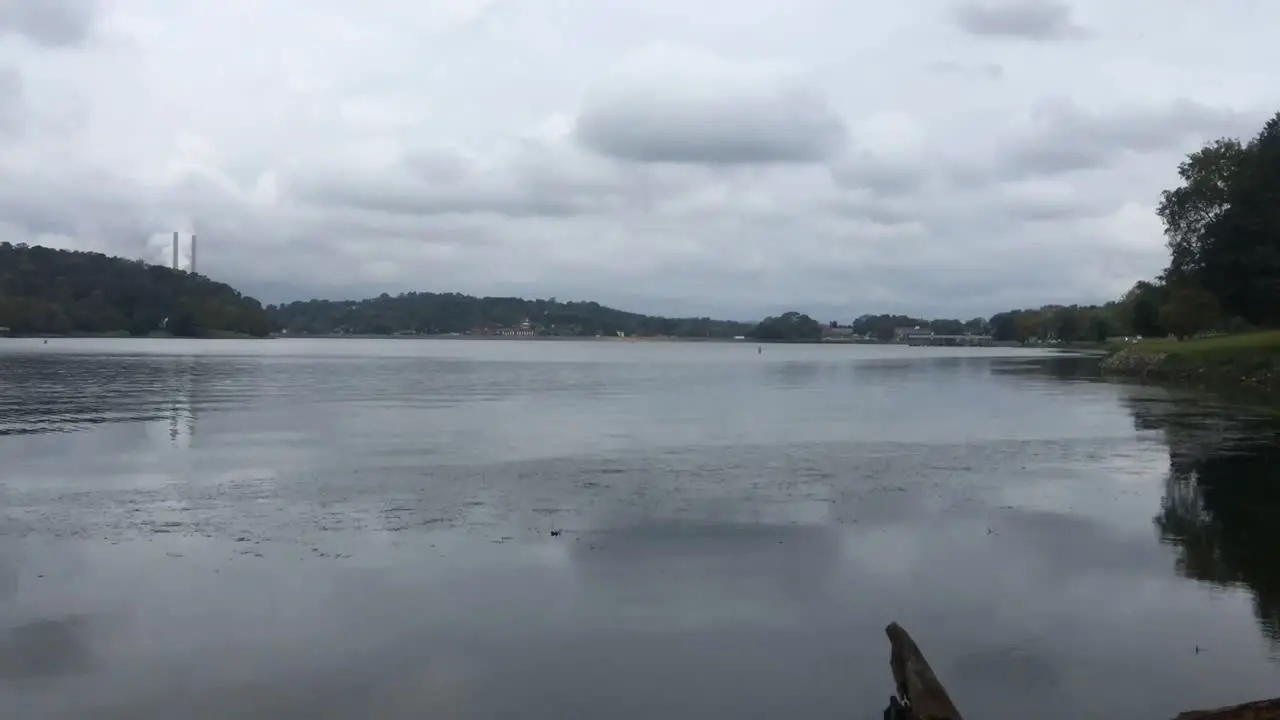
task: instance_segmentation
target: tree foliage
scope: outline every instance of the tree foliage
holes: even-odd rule
[[[747,335],[752,338],[765,341],[778,342],[817,342],[821,340],[822,334],[822,326],[810,316],[792,311],[776,317],[767,317],[753,328]]]
[[[1167,288],[1167,298],[1159,313],[1159,323],[1165,330],[1181,339],[1214,329],[1222,317],[1221,309],[1217,298],[1211,293],[1189,282],[1183,281],[1173,281]]]
[[[211,332],[226,332],[265,336],[271,331],[268,319],[258,300],[244,296],[225,284],[169,268],[88,252],[77,252],[0,242],[0,324],[17,334],[126,333],[142,335],[161,330],[177,335],[195,336]]]
[[[1045,342],[1102,342],[1111,337],[1133,332],[1127,309],[1119,301],[1100,305],[1047,305],[1037,309],[1025,309],[1008,311],[996,314],[988,322],[993,338],[998,341],[1027,343],[1032,341]]]
[[[1138,281],[1125,296],[1122,302],[1132,330],[1133,334],[1145,337],[1159,337],[1168,334],[1160,319],[1161,309],[1166,300],[1167,294],[1165,285],[1146,281]]]
[[[1169,272],[1176,275],[1193,274],[1201,268],[1206,230],[1214,223],[1220,220],[1229,207],[1229,192],[1247,152],[1237,139],[1221,138],[1190,154],[1178,167],[1178,175],[1184,184],[1174,189],[1163,191],[1157,213],[1164,223],[1170,258]]]
[[[751,328],[751,324],[705,318],[667,318],[622,311],[591,302],[558,302],[555,298],[532,300],[510,297],[476,297],[454,293],[413,292],[394,296],[383,294],[378,297],[355,301],[311,300],[268,306],[267,314],[276,326],[294,334],[463,334],[517,328],[526,322],[540,334],[570,336],[616,335],[619,331],[629,336],[711,337],[718,338],[742,336]]]
[[[927,328],[936,334],[956,335],[986,333],[987,329],[987,320],[983,318],[975,318],[965,321],[947,318],[930,320],[904,315],[882,314],[877,315],[863,314],[850,323],[851,330],[856,334],[884,341],[892,340],[898,328]]]
[[[1189,155],[1179,168],[1180,186],[1163,194],[1159,210],[1170,250],[1170,263],[1162,279],[1167,283],[1181,283],[1177,305],[1163,314],[1172,319],[1188,309],[1188,299],[1193,299],[1195,325],[1203,325],[1204,293],[1215,299],[1222,315],[1255,325],[1272,326],[1280,322],[1280,113],[1266,122],[1259,134],[1247,143],[1222,138]]]

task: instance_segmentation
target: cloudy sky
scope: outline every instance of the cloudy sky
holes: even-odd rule
[[[165,261],[168,232],[178,229],[200,235],[199,270],[269,301],[427,290],[595,300],[636,310],[749,318],[796,308],[826,319],[887,310],[966,317],[1016,306],[1108,300],[1164,265],[1163,238],[1153,207],[1183,155],[1214,136],[1252,134],[1280,105],[1280,45],[1273,41],[1280,5],[1252,0],[722,0],[0,0],[0,238]]]

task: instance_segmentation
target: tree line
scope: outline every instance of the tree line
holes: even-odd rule
[[[186,337],[225,332],[263,337],[271,332],[270,322],[261,304],[228,286],[205,277],[168,268],[91,252],[71,251],[4,242],[0,244],[0,326],[15,334],[119,334],[144,335],[159,333]]]
[[[847,327],[855,335],[869,339],[887,342],[893,340],[897,331],[903,328],[918,328],[942,335],[988,334],[990,323],[986,318],[974,318],[969,320],[949,319],[927,319],[898,314],[864,314],[844,325],[837,320],[829,323],[832,327]],[[754,326],[747,334],[749,338],[773,342],[816,342],[821,340],[823,333],[823,325],[809,315],[793,311],[777,316],[769,316]]]
[[[744,335],[753,326],[747,323],[701,318],[668,318],[618,310],[592,302],[559,302],[555,298],[528,300],[514,297],[478,297],[455,293],[410,292],[394,296],[383,294],[375,298],[345,301],[313,300],[267,306],[266,311],[274,326],[291,334],[354,334],[385,335],[404,333],[433,335],[495,332],[527,325],[541,335],[560,336],[657,336],[727,338]]]
[[[408,293],[351,301],[310,300],[264,307],[225,284],[167,267],[93,253],[0,242],[0,326],[15,334],[167,334],[186,336],[231,333],[261,336],[280,331],[303,335],[356,334],[441,334],[497,331],[526,325],[542,335],[585,336],[612,335],[723,338],[746,336],[764,341],[820,341],[823,325],[806,314],[790,312],[754,324],[705,318],[668,318],[618,310],[592,302],[559,302],[554,298],[532,300],[510,297],[477,297],[455,293]],[[921,327],[940,334],[991,333],[1002,340],[1059,339],[1071,341],[1133,331],[1155,334],[1147,325],[1161,321],[1163,287],[1141,282],[1132,299],[1099,308],[1047,308],[1000,313],[988,320],[926,319],[894,314],[862,315],[849,323],[856,334],[889,341],[898,327]]]

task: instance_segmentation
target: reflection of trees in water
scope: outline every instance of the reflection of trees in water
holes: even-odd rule
[[[43,354],[0,356],[0,435],[78,431],[92,425],[124,422],[163,423],[171,443],[192,437],[201,386],[218,380],[217,376],[229,372],[225,363],[180,357],[143,358],[118,356],[44,355]]]
[[[86,618],[78,616],[39,619],[5,629],[0,635],[0,680],[58,677],[84,672],[90,668],[89,624]]]
[[[569,547],[576,578],[588,592],[609,598],[603,607],[626,601],[650,611],[700,614],[709,609],[713,617],[706,621],[730,620],[730,606],[766,617],[787,607],[794,607],[822,593],[838,567],[842,550],[840,534],[830,526],[776,525],[730,522],[662,522],[586,533]]]
[[[818,361],[786,361],[781,363],[770,363],[765,366],[765,372],[775,384],[784,387],[795,387],[809,383],[821,375],[824,369]]]
[[[1161,429],[1169,446],[1170,465],[1161,512],[1154,518],[1163,540],[1179,549],[1178,571],[1189,578],[1220,586],[1249,588],[1254,595],[1255,610],[1266,636],[1280,643],[1280,521],[1280,425],[1272,418],[1233,416],[1200,408],[1198,412],[1186,403],[1156,402],[1130,399],[1129,405],[1139,429]]]
[[[169,442],[174,445],[189,446],[194,439],[196,415],[192,402],[193,384],[198,374],[195,364],[191,359],[180,359],[168,364],[166,382],[169,400],[167,409]]]
[[[1100,358],[1095,356],[1079,356],[1062,354],[1058,356],[1040,357],[1029,359],[994,361],[992,365],[992,372],[996,374],[1020,374],[1052,377],[1059,380],[1094,380],[1101,377]]]

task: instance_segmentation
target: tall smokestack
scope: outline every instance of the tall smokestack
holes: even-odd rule
[[[190,253],[190,271],[192,274],[196,274],[197,243],[197,237],[194,233],[191,238]]]
[[[179,266],[179,234],[176,230],[173,234],[172,245],[172,270],[178,270]]]

